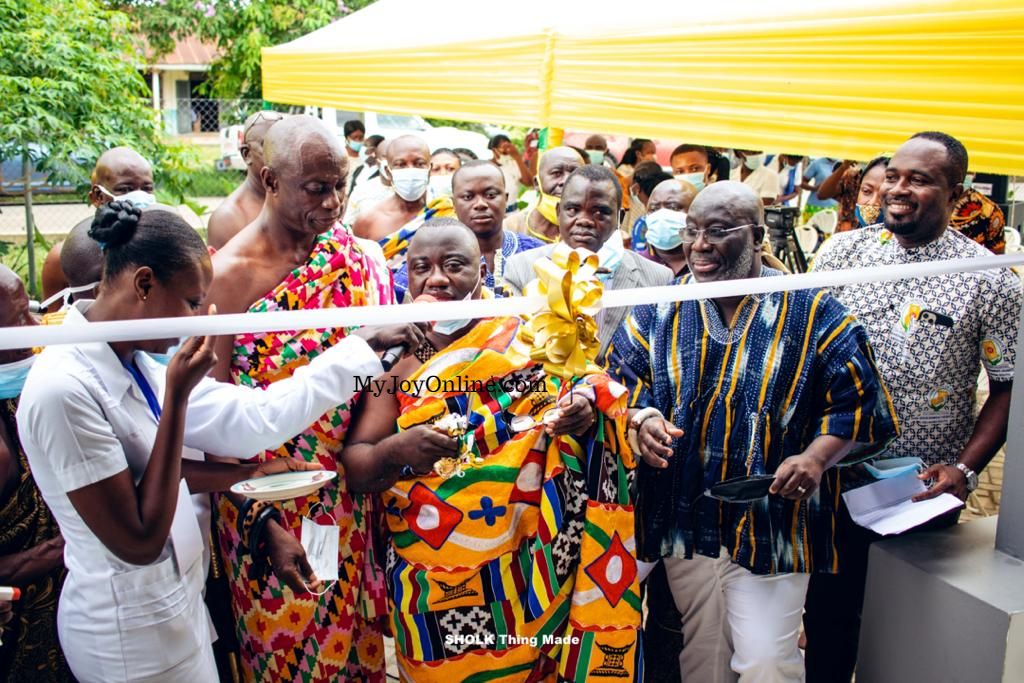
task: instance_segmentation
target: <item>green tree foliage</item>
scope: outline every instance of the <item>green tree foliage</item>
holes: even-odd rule
[[[227,99],[243,98],[262,99],[261,48],[287,42],[320,28],[353,11],[370,4],[375,0],[349,0],[347,4],[339,0],[109,0],[110,4],[125,10],[133,17],[137,31],[145,37],[151,48],[151,59],[170,52],[178,39],[193,35],[216,45],[220,54],[211,66],[209,77],[203,86],[209,96]]]
[[[97,0],[0,0],[0,158],[9,159],[29,154],[37,168],[85,186],[93,163],[104,150],[121,145],[131,146],[152,161],[157,172],[157,182],[173,195],[181,198],[184,178],[197,157],[184,145],[165,145],[160,138],[157,115],[151,108],[149,90],[140,72],[141,54],[132,37],[130,19],[121,12],[109,10]]]

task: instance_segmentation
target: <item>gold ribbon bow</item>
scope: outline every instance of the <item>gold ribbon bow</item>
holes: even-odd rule
[[[534,269],[539,278],[528,285],[524,294],[528,296],[542,295],[547,298],[546,306],[526,319],[523,341],[531,345],[530,359],[543,362],[546,372],[567,380],[600,370],[593,363],[600,348],[594,316],[600,310],[603,285],[595,275],[599,265],[597,254],[583,249],[573,249],[559,242],[549,258],[543,258],[534,263]]]

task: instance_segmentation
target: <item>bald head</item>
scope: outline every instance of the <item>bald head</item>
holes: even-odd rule
[[[0,327],[10,327],[35,324],[29,312],[29,300],[21,279],[7,266],[0,264]],[[12,363],[24,359],[31,355],[31,349],[14,349],[12,350],[0,350],[0,364]]]
[[[93,205],[98,207],[112,200],[111,195],[122,195],[137,190],[141,190],[152,193],[154,189],[152,165],[136,151],[127,147],[116,147],[105,152],[98,158],[91,177],[93,185],[90,196]]]
[[[414,157],[418,159],[422,158],[429,165],[431,153],[428,145],[423,139],[415,135],[403,135],[388,142],[385,153],[385,157],[388,161],[389,167],[394,168],[403,166]]]
[[[446,218],[426,222],[414,233],[408,248],[408,259],[442,243],[447,243],[454,247],[465,250],[466,255],[475,262],[479,261],[481,254],[477,238],[471,229],[456,219]]]
[[[271,127],[288,116],[278,111],[259,111],[248,117],[243,126],[243,138],[239,146],[239,152],[247,166],[249,175],[258,177],[261,170],[265,163],[263,145],[266,135]]]
[[[608,149],[607,140],[601,135],[595,134],[588,137],[585,142],[585,149],[590,150],[599,150],[604,151]]]
[[[346,156],[339,141],[319,119],[305,115],[297,115],[282,120],[274,124],[267,132],[263,142],[264,165],[273,169],[278,175],[290,173],[300,173],[313,157],[320,158],[329,157],[335,159],[344,172],[347,168]]]
[[[60,255],[60,265],[69,286],[78,287],[97,282],[101,279],[103,256],[98,242],[88,235],[93,219],[90,218],[76,225],[69,234],[64,243]],[[78,298],[93,298],[81,294]]]
[[[713,213],[727,215],[734,225],[749,224],[761,225],[763,221],[763,204],[757,195],[745,184],[735,181],[723,181],[711,184],[700,192],[692,202],[689,213],[692,217],[696,213],[703,215]]]
[[[660,209],[665,208],[675,211],[687,212],[698,193],[696,187],[690,183],[672,178],[661,182],[651,192],[647,205],[648,212],[652,213]]]
[[[584,160],[574,148],[566,146],[558,146],[545,151],[539,160],[537,177],[536,181],[540,187],[541,191],[549,195],[560,197],[564,188],[565,181],[574,170],[584,165]]]

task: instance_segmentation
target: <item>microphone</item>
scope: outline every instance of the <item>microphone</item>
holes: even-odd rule
[[[398,344],[387,349],[381,359],[382,366],[385,372],[389,372],[407,350],[407,344]],[[438,300],[433,296],[429,294],[421,294],[412,303],[436,303]]]

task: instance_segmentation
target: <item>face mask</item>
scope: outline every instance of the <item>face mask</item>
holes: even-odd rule
[[[885,479],[900,476],[909,472],[921,472],[924,468],[924,463],[919,457],[903,457],[876,461],[873,463],[865,463],[863,467],[876,479]]]
[[[744,161],[744,165],[751,170],[756,170],[764,165],[764,154],[747,155]]]
[[[587,155],[591,165],[599,165],[603,164],[604,160],[605,154],[603,150],[586,150]]]
[[[865,204],[857,204],[855,211],[860,227],[865,227],[879,222],[879,218],[881,211],[881,206]]]
[[[173,357],[180,349],[182,345],[187,338],[181,338],[178,343],[168,348],[166,352],[162,353],[147,352],[149,356],[162,365],[167,366]]]
[[[301,521],[301,537],[300,542],[306,554],[307,559],[314,574],[319,581],[337,581],[339,577],[339,560],[340,528],[336,523],[323,525],[315,522],[309,517],[303,517]],[[310,516],[317,505],[323,506],[319,503],[310,508]]]
[[[448,195],[452,195],[452,181],[453,175],[431,175],[429,179],[429,186],[434,196]]]
[[[0,399],[8,399],[18,397],[22,392],[23,387],[28,374],[35,360],[36,356],[32,355],[22,360],[11,363],[0,365]]]
[[[154,194],[141,190],[136,190],[120,195],[115,195],[101,185],[96,185],[99,189],[113,199],[119,201],[127,201],[131,203],[141,210],[146,208],[156,203],[156,198]]]
[[[673,176],[676,180],[688,182],[695,187],[698,192],[702,190],[705,186],[705,174],[701,172],[694,172],[696,173],[681,174]]]
[[[676,248],[682,244],[680,233],[685,224],[687,213],[663,208],[646,215],[645,220],[647,226],[646,239],[647,243],[661,250],[666,251]]]
[[[540,193],[540,200],[536,208],[549,223],[556,225],[558,224],[557,209],[560,199],[559,197],[547,194],[542,191]]]
[[[971,189],[973,186],[974,174],[970,174],[965,177],[963,183],[963,187],[965,191]]]
[[[364,144],[362,141],[347,140],[347,144],[349,148],[353,151],[358,152],[362,151]]]
[[[733,478],[714,484],[704,493],[709,497],[729,503],[750,503],[766,497],[775,478],[774,475],[762,475],[742,476]]]
[[[603,282],[606,281],[613,276],[622,259],[625,249],[622,235],[617,225],[611,236],[607,239],[598,252],[599,266],[608,270],[608,273],[599,273],[597,278]]]
[[[75,287],[66,287],[44,301],[40,304],[40,308],[49,311],[49,306],[59,299],[63,299],[63,303],[60,310],[67,308],[71,302],[71,296],[78,293],[90,291],[97,287],[101,283],[98,281],[84,285]]]
[[[475,318],[468,319],[448,320],[435,322],[433,326],[433,331],[443,335],[451,335],[463,329],[467,326],[475,322]],[[478,276],[477,281],[467,294],[461,301],[470,300],[480,282],[480,277]]]
[[[391,182],[397,195],[407,201],[414,201],[423,198],[429,185],[429,170],[414,168],[391,169]]]

